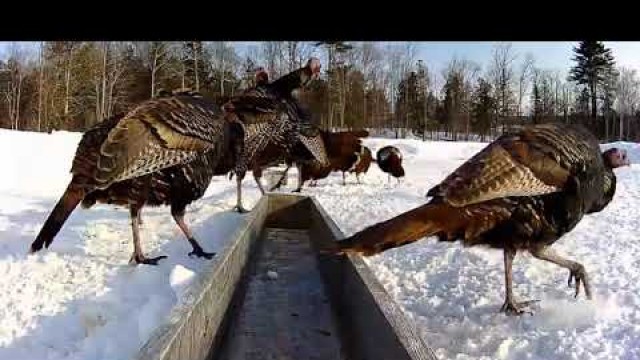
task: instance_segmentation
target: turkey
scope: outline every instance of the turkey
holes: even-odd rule
[[[388,180],[390,183],[390,177],[392,176],[398,179],[398,183],[401,177],[405,176],[405,172],[402,163],[403,158],[402,154],[398,148],[393,146],[385,146],[377,151],[376,157],[376,161],[379,167],[383,172],[388,173]]]
[[[318,59],[312,57],[305,66],[269,83],[267,78],[257,81],[257,86],[226,103],[223,108],[229,116],[238,118],[243,125],[244,135],[242,149],[232,171],[236,174],[237,198],[236,209],[240,212],[246,212],[242,204],[241,185],[248,169],[255,163],[255,159],[270,145],[277,147],[286,152],[297,143],[302,143],[317,160],[323,163],[327,161],[325,150],[316,127],[307,120],[308,116],[299,116],[305,113],[292,92],[308,85],[312,81],[318,78],[320,70],[320,64]],[[266,117],[270,121],[263,121]]]
[[[512,264],[517,252],[528,251],[536,258],[556,264],[569,270],[569,286],[575,281],[575,297],[583,286],[587,298],[591,299],[591,289],[585,266],[556,254],[551,248],[552,244],[575,227],[584,215],[598,212],[605,208],[613,198],[616,188],[616,177],[612,169],[631,165],[625,150],[614,148],[601,152],[596,138],[582,126],[559,124],[543,124],[524,127],[519,131],[503,135],[467,161],[426,194],[432,199],[426,204],[388,220],[369,227],[338,243],[335,248],[326,251],[337,253],[361,253],[368,256],[401,246],[429,236],[436,236],[439,241],[461,241],[464,246],[484,246],[503,250],[504,255],[506,299],[501,311],[511,314],[532,313],[528,307],[532,302],[516,302],[512,290]]]
[[[48,217],[30,248],[32,253],[50,245],[68,217],[79,203],[87,209],[97,202],[128,206],[130,210],[134,247],[131,262],[154,265],[165,256],[148,258],[143,254],[140,243],[139,228],[140,211],[145,204],[154,205],[170,204],[173,217],[194,249],[189,255],[211,258],[214,254],[205,252],[194,238],[184,220],[184,211],[188,203],[202,196],[210,178],[205,172],[212,172],[220,158],[241,134],[239,126],[224,119],[218,106],[190,93],[178,93],[171,96],[166,95],[144,102],[129,113],[116,115],[97,124],[84,133],[76,151],[71,168],[72,178],[66,190]]]
[[[305,157],[299,152],[294,152],[293,157],[289,160],[289,164],[296,163],[298,168],[298,186],[294,191],[299,193],[305,181],[310,180],[315,181],[319,179],[325,178],[333,171],[341,171],[343,175],[343,185],[345,185],[345,172],[353,168],[357,161],[362,150],[362,138],[366,137],[370,134],[365,130],[358,130],[356,131],[344,131],[338,132],[320,131],[321,137],[327,151],[328,163],[324,164],[316,160]]]
[[[267,97],[236,97],[228,103],[235,105],[231,111],[222,112],[214,102],[206,100],[194,93],[181,92],[171,95],[164,93],[160,97],[144,102],[125,115],[116,116],[97,124],[83,135],[72,164],[72,179],[65,192],[54,208],[31,246],[30,252],[37,252],[44,247],[48,248],[70,214],[81,201],[85,200],[82,206],[89,207],[98,201],[129,206],[132,223],[134,250],[131,261],[136,263],[155,264],[164,257],[146,258],[142,252],[139,237],[140,212],[144,204],[171,204],[173,217],[193,247],[192,255],[211,258],[212,254],[203,251],[192,235],[183,218],[185,208],[188,203],[202,196],[211,178],[222,163],[238,169],[246,165],[246,145],[247,134],[254,134],[250,139],[256,142],[264,140],[255,134],[255,128],[289,129],[283,134],[293,138],[299,127],[287,125],[295,122],[290,110],[284,105],[279,93],[274,93]],[[304,84],[311,75],[298,74],[298,85]],[[268,132],[262,136],[268,137],[278,133]]]
[[[250,167],[254,178],[262,194],[266,194],[260,179],[261,180],[263,169],[285,163],[288,159],[295,158],[308,161],[312,160],[316,160],[325,165],[329,161],[327,157],[325,146],[318,126],[312,122],[311,115],[307,109],[295,99],[291,98],[287,100],[293,104],[296,110],[296,116],[302,130],[290,143],[283,143],[271,142],[260,152],[250,160]],[[269,79],[268,75],[262,67],[258,68],[255,76],[257,89],[269,89]],[[289,168],[288,166],[282,176],[275,186],[271,187],[269,191],[275,190],[283,181]]]
[[[357,155],[357,161],[349,172],[351,173],[355,173],[358,184],[361,184],[359,176],[363,173],[365,174],[367,173],[371,163],[373,160],[371,150],[367,147],[363,145],[360,152]]]

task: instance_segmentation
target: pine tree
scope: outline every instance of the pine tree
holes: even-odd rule
[[[614,67],[615,63],[610,49],[605,48],[604,43],[597,41],[582,41],[578,47],[574,47],[575,56],[572,59],[578,63],[570,70],[569,80],[574,81],[581,85],[585,85],[589,90],[589,97],[591,101],[591,117],[596,119],[597,111],[597,92],[605,83],[608,77],[615,71]]]
[[[483,78],[479,78],[477,86],[472,96],[472,112],[474,120],[472,124],[475,131],[481,134],[482,138],[481,141],[484,141],[486,134],[491,130],[493,114],[496,108],[496,101],[492,95],[492,87],[490,83]]]
[[[461,74],[456,71],[450,71],[443,89],[445,94],[444,103],[444,117],[449,128],[453,135],[453,140],[457,140],[457,132],[460,126],[462,113],[463,89],[464,84]]]

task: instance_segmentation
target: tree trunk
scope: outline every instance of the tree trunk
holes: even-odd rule
[[[155,91],[156,73],[157,59],[156,54],[154,54],[153,59],[151,73],[151,98],[154,98],[155,96]]]
[[[109,49],[108,43],[105,43],[103,54],[103,60],[102,83],[102,101],[100,109],[100,116],[95,120],[103,119],[106,114],[106,96],[107,90],[106,92],[107,86],[107,61]]]
[[[43,91],[44,73],[43,48],[43,44],[42,41],[40,45],[39,64],[39,75],[38,94],[37,129],[40,133],[41,130],[42,111]]]
[[[70,98],[69,100],[70,88],[71,64],[71,51],[70,51],[68,56],[67,65],[65,73],[65,94],[64,113],[65,117],[69,112],[69,106]]]
[[[225,61],[224,54],[222,54],[220,74],[220,87],[221,97],[224,97],[224,91],[225,71]]]
[[[596,119],[597,115],[597,105],[596,90],[596,86],[595,82],[590,84],[591,98],[591,115],[593,119]]]
[[[23,77],[22,73],[19,73],[18,78],[19,76],[18,83],[17,93],[16,100],[16,130],[18,130],[19,129],[20,111],[21,89]]]
[[[198,91],[199,91],[199,80],[198,61],[198,52],[194,43],[194,63],[195,83],[195,90]]]

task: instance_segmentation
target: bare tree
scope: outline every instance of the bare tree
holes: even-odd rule
[[[262,51],[262,57],[265,62],[265,66],[270,78],[274,79],[280,76],[283,72],[282,63],[283,51],[282,42],[276,41],[267,41],[262,43],[261,49]]]
[[[619,140],[623,140],[625,127],[624,122],[625,118],[629,115],[633,115],[638,109],[640,102],[640,81],[637,77],[637,70],[621,67],[619,70],[619,79],[617,83],[617,99],[616,106],[620,117],[619,122]]]
[[[494,47],[493,52],[491,65],[489,71],[489,75],[492,80],[496,94],[496,98],[498,114],[503,122],[502,131],[504,131],[504,122],[505,118],[511,115],[513,106],[513,98],[512,83],[514,78],[513,69],[513,63],[516,57],[513,53],[511,44],[499,44]]]
[[[41,132],[42,118],[43,109],[44,89],[45,69],[44,48],[44,42],[40,42],[39,46],[38,63],[38,97],[37,120],[37,130]]]
[[[8,114],[12,129],[17,130],[19,129],[20,114],[21,106],[21,100],[23,81],[26,75],[25,62],[26,53],[20,45],[14,42],[9,46],[9,58],[7,62],[7,70],[9,74],[9,78],[8,87],[5,91],[5,100],[7,104]]]
[[[219,84],[220,96],[225,97],[225,84],[231,80],[227,78],[227,74],[235,72],[238,60],[234,47],[230,44],[226,42],[211,42],[211,58],[210,65],[212,74],[217,74],[217,80]]]
[[[518,116],[522,116],[523,112],[522,105],[523,107],[523,100],[527,92],[530,81],[535,60],[531,53],[527,53],[519,69],[518,76]]]
[[[155,41],[153,42],[137,42],[136,45],[138,52],[143,59],[145,64],[149,71],[151,76],[151,98],[155,97],[158,79],[162,69],[168,65],[170,58],[170,54],[174,46],[168,42]]]
[[[368,42],[363,42],[359,48],[361,67],[364,78],[363,91],[363,118],[365,125],[367,122],[367,93],[373,80],[375,82],[375,69],[376,64],[381,58],[379,50],[374,43]]]

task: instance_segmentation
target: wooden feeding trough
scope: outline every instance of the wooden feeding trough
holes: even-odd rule
[[[308,359],[409,360],[436,359],[434,353],[421,339],[412,325],[376,279],[359,255],[329,256],[318,253],[316,249],[324,242],[341,239],[343,234],[314,198],[272,193],[261,198],[225,248],[217,254],[210,269],[189,291],[183,304],[172,312],[166,323],[158,328],[135,357],[140,360],[199,360]]]

